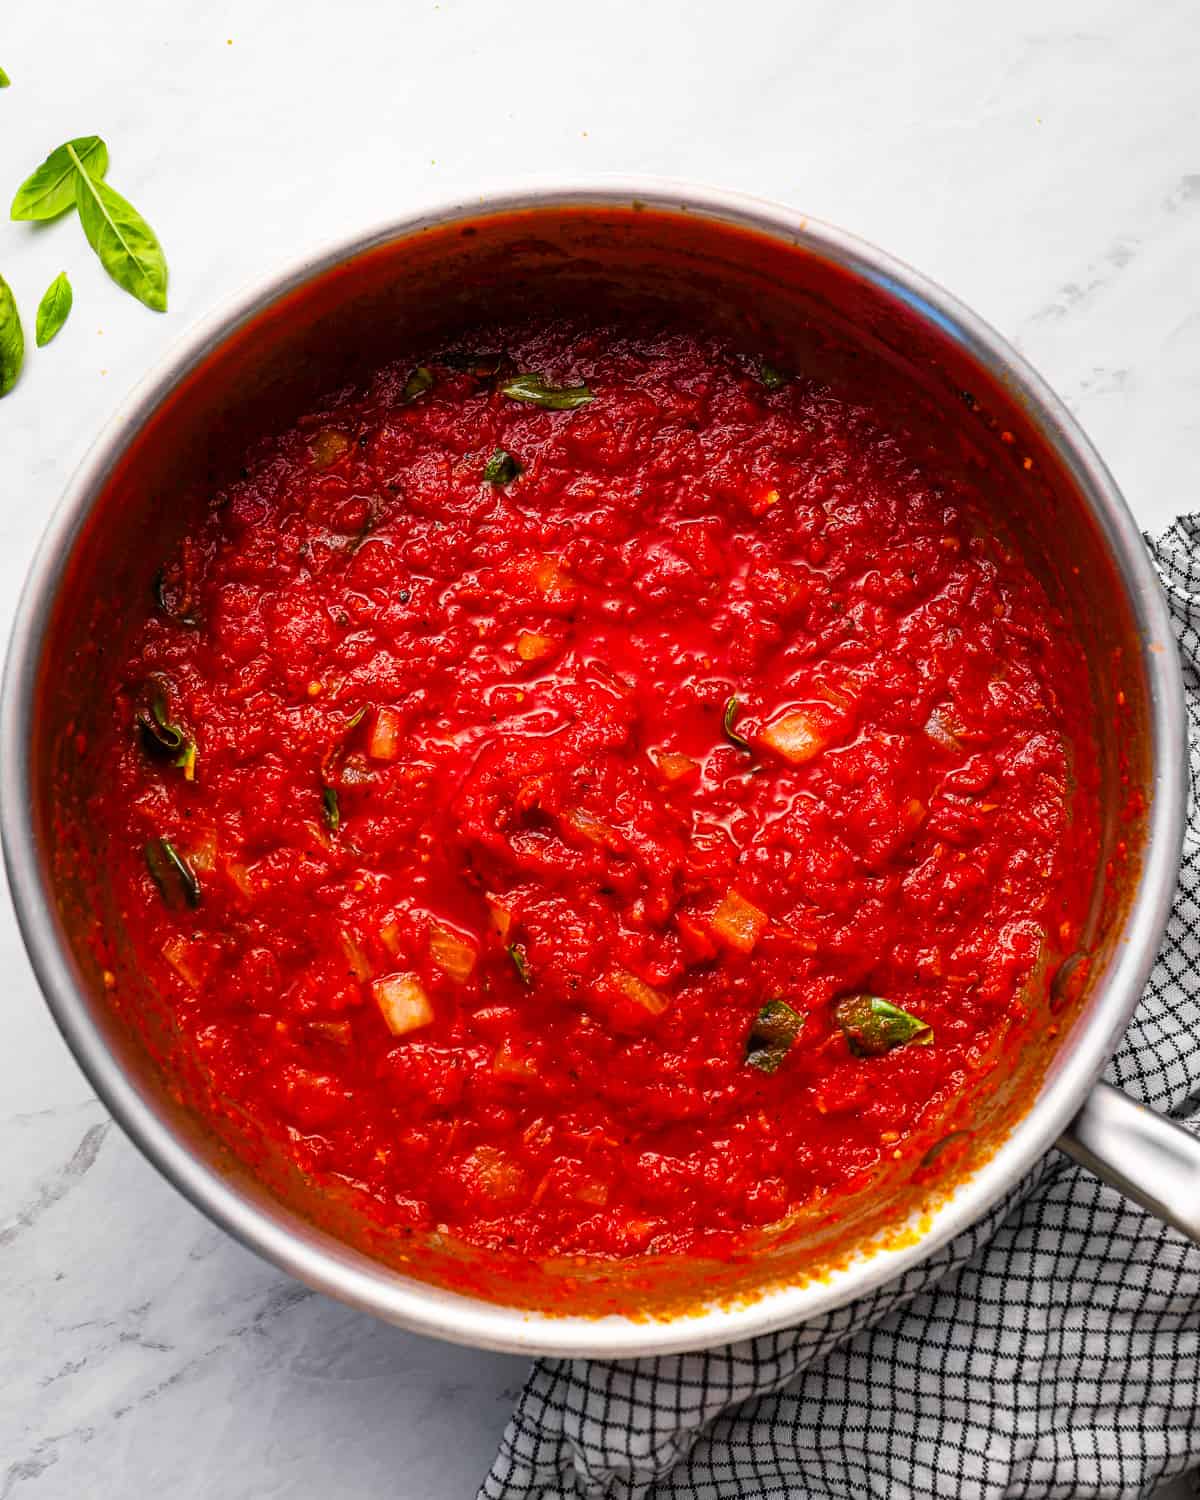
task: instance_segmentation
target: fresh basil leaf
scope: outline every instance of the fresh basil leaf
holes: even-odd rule
[[[429,390],[434,385],[434,375],[428,366],[417,366],[409,377],[403,389],[402,395],[404,402],[411,402]]]
[[[732,696],[726,701],[723,717],[723,733],[727,740],[736,747],[748,753],[753,753],[752,747],[749,742],[735,731],[734,726],[740,706],[740,701],[736,696]]]
[[[56,336],[69,316],[73,303],[73,292],[67,275],[64,271],[50,284],[39,305],[36,316],[36,345],[43,348]]]
[[[934,1038],[932,1027],[882,998],[861,993],[840,1001],[834,1010],[834,1017],[847,1039],[852,1051],[861,1056],[880,1056],[903,1044],[932,1045]]]
[[[9,77],[3,68],[0,68],[0,88],[5,88],[9,87],[11,82]]]
[[[10,215],[13,220],[34,221],[53,219],[76,205],[75,182],[77,171],[81,168],[97,180],[105,176],[109,161],[106,143],[97,136],[85,136],[71,141],[54,150],[19,187],[11,205]]]
[[[540,374],[527,373],[518,375],[500,385],[501,394],[515,400],[553,410],[570,410],[586,405],[594,399],[593,394],[586,385],[556,388],[548,385]]]
[[[135,208],[103,181],[91,176],[71,147],[67,146],[78,167],[75,184],[76,202],[86,237],[107,272],[116,283],[152,310],[166,312],[168,269],[162,249],[152,229]]]
[[[528,987],[532,985],[532,971],[527,958],[521,946],[517,944],[512,944],[506,949],[522,983]]]
[[[341,822],[340,806],[337,790],[329,785],[325,785],[322,792],[324,816],[329,830],[334,833],[338,832]]]
[[[16,383],[22,367],[24,356],[24,334],[15,298],[6,281],[0,276],[0,398],[8,394]]]
[[[776,391],[782,388],[787,382],[787,376],[775,367],[764,360],[760,365],[759,376],[762,385],[769,391]]]
[[[804,1025],[805,1016],[780,999],[772,999],[760,1009],[747,1036],[745,1062],[763,1073],[772,1074],[777,1070]]]
[[[144,855],[149,872],[168,906],[178,906],[181,901],[192,907],[200,905],[201,893],[199,880],[188,861],[179,853],[168,839],[162,838],[149,841],[144,847]]]
[[[521,471],[513,457],[503,449],[497,448],[492,453],[483,470],[483,479],[493,485],[502,486],[509,484],[517,478]]]

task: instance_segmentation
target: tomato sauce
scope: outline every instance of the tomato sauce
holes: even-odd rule
[[[1046,962],[1077,944],[1096,842],[1075,811],[1072,746],[1087,718],[1080,650],[1028,565],[994,530],[966,481],[932,469],[920,444],[881,417],[868,391],[849,396],[802,372],[780,372],[703,335],[562,324],[510,330],[379,373],[260,447],[169,561],[115,685],[107,783],[92,812],[109,837],[122,912],[141,967],[167,999],[183,1046],[221,1099],[281,1144],[305,1174],[364,1194],[381,1222],[535,1256],[707,1251],[859,1185],[997,1065],[1002,1039],[1044,995]]]

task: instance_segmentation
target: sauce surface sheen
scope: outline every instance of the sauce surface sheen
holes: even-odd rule
[[[364,1192],[381,1222],[535,1255],[708,1251],[861,1183],[903,1153],[914,1130],[995,1069],[1005,1033],[1025,1016],[1041,955],[1071,951],[1092,881],[1072,828],[1072,742],[1086,720],[1080,651],[1030,569],[993,531],[965,482],[931,471],[919,444],[812,376],[782,376],[702,335],[551,325],[480,335],[480,344],[381,372],[259,448],[162,571],[158,599],[121,667],[106,757],[112,773],[91,811],[109,837],[123,915],[141,967],[167,997],[182,1041],[212,1090],[279,1142],[305,1173]],[[592,396],[555,411],[503,395],[504,380],[524,371]],[[851,1022],[865,995],[903,1011],[908,1035],[868,1046]]]

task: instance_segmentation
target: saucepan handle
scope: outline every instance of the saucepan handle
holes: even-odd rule
[[[1058,1142],[1060,1148],[1083,1166],[1164,1221],[1200,1244],[1200,1141],[1166,1116],[1155,1112],[1109,1084],[1098,1082]]]

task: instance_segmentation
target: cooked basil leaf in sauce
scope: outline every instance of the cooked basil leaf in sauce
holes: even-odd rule
[[[174,765],[183,769],[185,780],[194,780],[197,755],[197,747],[180,726],[170,721],[166,696],[160,691],[156,691],[151,698],[149,713],[138,714],[136,722],[141,734],[142,743],[147,753],[155,756],[172,758]]]
[[[786,1001],[777,998],[769,1001],[761,1008],[752,1024],[747,1037],[745,1063],[764,1073],[773,1074],[781,1064],[804,1025],[805,1016],[792,1008]]]
[[[322,792],[324,816],[328,827],[332,833],[338,832],[341,823],[340,804],[337,790],[333,786],[325,785]]]
[[[503,358],[502,354],[449,351],[439,356],[437,361],[448,368],[469,373],[481,377],[493,376],[498,372]]]
[[[407,380],[402,393],[404,401],[408,402],[414,400],[432,388],[434,381],[433,373],[429,367],[423,365],[415,368]]]
[[[723,715],[723,732],[726,739],[734,746],[748,753],[753,753],[750,743],[735,731],[734,727],[740,708],[740,700],[735,696],[731,696],[726,702]]]
[[[493,451],[483,470],[483,479],[491,484],[499,486],[507,485],[517,478],[521,471],[514,458],[503,449],[498,448]]]
[[[570,410],[586,405],[594,399],[593,394],[586,385],[559,387],[549,386],[540,374],[524,373],[509,379],[500,386],[501,394],[515,400],[553,410]]]
[[[759,372],[759,377],[762,384],[768,391],[776,391],[782,388],[787,382],[787,377],[779,369],[764,360],[760,365]]]
[[[522,983],[527,986],[532,986],[532,971],[527,958],[521,946],[517,944],[513,944],[508,947],[507,951]]]
[[[861,994],[842,999],[834,1009],[834,1017],[847,1039],[852,1051],[861,1056],[880,1056],[902,1045],[931,1045],[934,1039],[932,1028],[926,1023],[882,998],[866,994]]]
[[[198,616],[192,611],[192,599],[185,593],[181,595],[167,580],[165,568],[160,568],[155,577],[153,587],[156,602],[163,615],[174,623],[195,628],[199,623]]]
[[[199,906],[201,895],[199,880],[186,858],[180,854],[167,838],[159,838],[148,842],[144,847],[144,855],[149,872],[168,906],[178,906],[181,901],[192,907]]]

